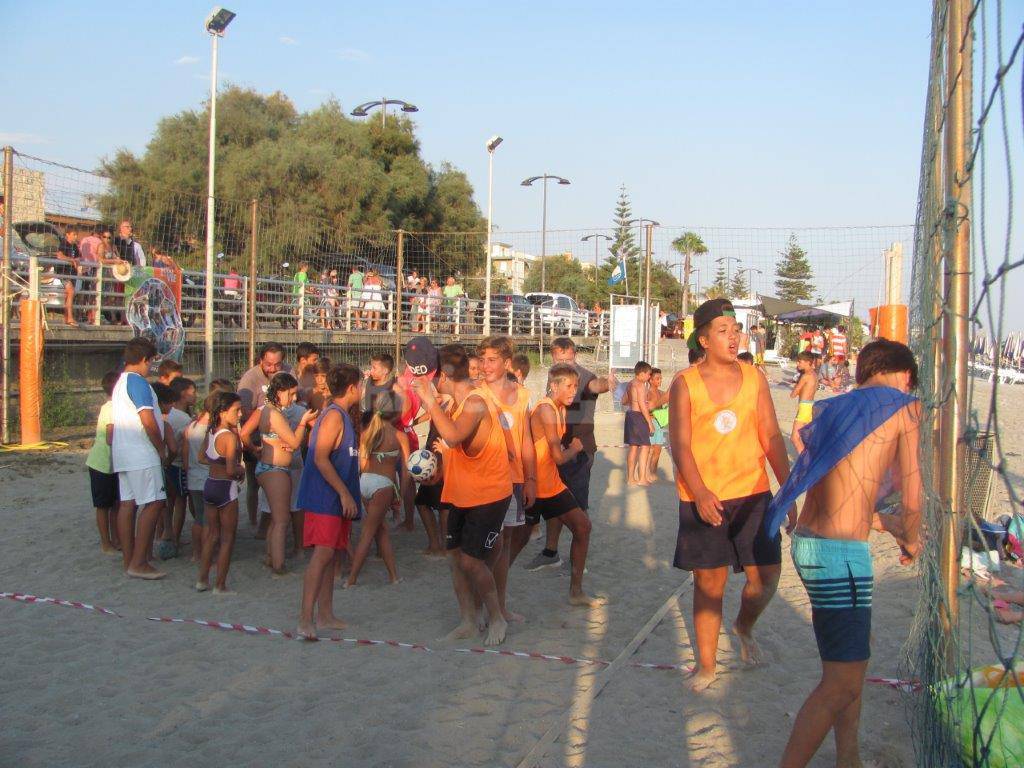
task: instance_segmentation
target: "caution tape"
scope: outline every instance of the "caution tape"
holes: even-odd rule
[[[70,601],[47,597],[40,597],[28,594],[9,592],[1,592],[0,598],[8,599],[28,604],[51,604],[97,612],[106,615],[123,618],[121,615],[112,610],[86,603],[74,601]]]
[[[610,665],[611,661],[562,655],[479,647],[434,649],[422,644],[380,639],[323,637],[321,641],[366,646],[386,646],[427,653],[453,653],[489,655],[547,661],[556,661],[567,665],[605,667]],[[301,639],[294,632],[248,624],[189,618],[171,617],[146,617],[147,621],[170,624],[185,624],[252,635],[269,636],[292,640]],[[0,597],[26,604],[50,604],[87,610],[122,619],[131,618],[106,608],[85,603],[11,592],[0,592]],[[917,681],[878,677],[867,677],[866,682],[885,685],[904,692],[918,692],[922,686]],[[643,662],[632,662],[626,665],[633,668],[666,671],[692,672],[696,669],[693,665]]]

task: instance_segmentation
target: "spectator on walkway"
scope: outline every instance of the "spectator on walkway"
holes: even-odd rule
[[[447,318],[450,325],[450,332],[454,333],[461,301],[461,298],[465,295],[462,285],[456,281],[455,276],[448,276],[443,292],[445,299],[445,306]]]
[[[383,282],[375,270],[369,268],[363,286],[363,307],[368,329],[375,331],[380,330],[381,313],[386,309],[383,298]]]
[[[119,235],[114,241],[114,246],[119,257],[133,266],[147,267],[147,259],[143,248],[135,238],[133,225],[130,220],[126,219],[119,223]]]
[[[364,281],[364,275],[358,264],[351,266],[351,271],[347,281],[347,285],[349,290],[349,308],[352,318],[354,328],[362,328],[362,289]]]

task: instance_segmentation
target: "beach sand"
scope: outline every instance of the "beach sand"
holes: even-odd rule
[[[678,510],[667,456],[662,459],[660,484],[646,490],[624,488],[624,449],[602,448],[595,462],[591,491],[594,528],[586,587],[609,598],[606,607],[568,608],[566,569],[528,573],[521,567],[542,544],[532,541],[511,573],[510,605],[528,620],[511,628],[503,649],[613,661],[638,637],[643,641],[613,667],[455,652],[482,643],[438,641],[457,622],[456,608],[445,561],[423,556],[423,529],[395,535],[402,584],[388,586],[381,561],[371,560],[356,590],[336,591],[336,610],[351,626],[338,637],[396,640],[427,645],[433,652],[337,642],[309,644],[276,637],[149,621],[146,617],[187,617],[294,630],[302,573],[274,580],[260,563],[263,544],[242,523],[229,582],[238,595],[221,597],[191,591],[196,571],[185,555],[162,564],[169,576],[159,583],[125,579],[118,559],[100,554],[82,450],[5,455],[0,467],[5,532],[0,539],[0,590],[88,602],[117,611],[123,619],[72,608],[0,600],[1,710],[0,765],[162,766],[231,764],[297,766],[517,766],[535,749],[531,766],[763,766],[777,764],[797,710],[820,676],[808,602],[786,552],[781,587],[758,625],[770,666],[741,671],[735,640],[723,632],[720,640],[722,673],[710,692],[689,693],[683,672],[637,668],[633,662],[687,665],[693,661],[690,575],[671,568]],[[871,676],[896,677],[918,595],[916,571],[900,566],[892,539],[872,537],[876,568]],[[883,685],[866,686],[861,732],[864,757],[883,767],[914,765],[905,695]],[[596,431],[600,445],[621,443],[621,416],[601,410]],[[737,610],[741,578],[732,577],[726,596],[726,628]],[[775,390],[784,431],[788,431],[791,406],[783,390]],[[812,765],[832,766],[835,752],[829,739]],[[645,636],[641,631],[667,602],[667,613]]]

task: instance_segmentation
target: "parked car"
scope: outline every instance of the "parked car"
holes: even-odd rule
[[[588,315],[580,309],[573,298],[565,294],[544,292],[533,292],[526,294],[525,298],[537,308],[537,314],[543,328],[562,335],[576,333],[583,333],[587,327]]]
[[[491,300],[492,329],[497,329],[505,332],[509,332],[509,312],[511,311],[513,333],[529,333],[531,325],[531,316],[533,312],[533,304],[524,296],[513,294],[494,294]]]

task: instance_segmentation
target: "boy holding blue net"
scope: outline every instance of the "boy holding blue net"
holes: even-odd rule
[[[859,355],[856,376],[858,389],[817,404],[813,421],[800,431],[805,447],[771,506],[766,521],[768,535],[775,535],[793,502],[806,491],[807,497],[792,534],[791,555],[810,598],[814,631],[822,663],[822,678],[799,712],[780,764],[785,768],[808,765],[830,729],[835,731],[837,766],[859,766],[858,733],[864,677],[869,659],[873,571],[868,539],[871,528],[890,532],[901,548],[900,562],[910,564],[919,552],[922,486],[918,460],[918,445],[921,408],[919,400],[908,393],[917,386],[917,365],[910,349],[900,343],[883,339],[868,344]],[[876,514],[876,505],[892,485],[902,493],[902,514]]]

